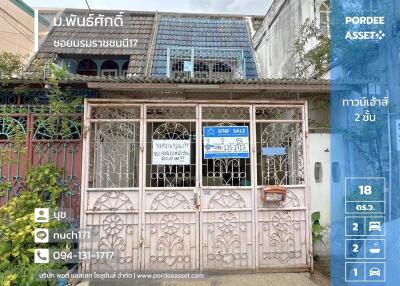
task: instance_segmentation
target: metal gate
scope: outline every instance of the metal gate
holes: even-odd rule
[[[112,261],[93,261],[83,264],[84,270],[125,270],[148,269],[154,270],[215,269],[242,269],[296,267],[310,267],[312,262],[309,256],[311,249],[307,190],[305,134],[307,129],[306,104],[297,102],[290,104],[273,103],[257,104],[220,103],[210,104],[197,102],[166,104],[87,100],[85,108],[82,213],[81,228],[92,228],[92,240],[81,242],[81,247],[95,251],[99,249],[114,249],[119,259]],[[249,131],[250,158],[203,159],[203,128],[211,126],[247,126]],[[266,185],[281,185],[287,188],[287,198],[284,203],[264,203],[261,199],[261,188]],[[173,156],[169,165],[162,163],[163,157],[159,155],[159,148],[168,149]],[[276,154],[265,152],[267,148],[282,150]]]

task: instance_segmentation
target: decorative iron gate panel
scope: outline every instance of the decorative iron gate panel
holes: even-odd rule
[[[294,266],[310,265],[308,254],[309,250],[308,205],[308,198],[306,185],[307,181],[305,167],[306,158],[305,153],[305,106],[272,106],[255,106],[255,124],[257,159],[257,193],[256,197],[257,207],[256,215],[258,224],[258,255],[259,267]],[[263,202],[261,198],[262,187],[266,185],[274,185],[285,186],[287,190],[287,198],[283,203]]]
[[[254,225],[252,225],[252,211],[253,207],[252,200],[253,194],[251,185],[252,183],[251,158],[203,159],[201,173],[202,182],[201,227],[201,233],[202,269],[247,269],[253,267],[253,243]],[[251,121],[251,106],[230,106],[206,105],[201,107],[201,121],[203,127],[218,126],[249,126]]]
[[[85,151],[88,155],[85,168],[85,192],[82,199],[84,216],[80,227],[92,230],[91,240],[82,242],[81,248],[92,251],[107,251],[114,250],[118,259],[110,261],[99,260],[84,264],[84,270],[129,270],[140,269],[140,240],[141,236],[140,223],[140,192],[141,180],[140,176],[141,144],[141,106],[132,105],[128,107],[100,107],[93,105],[85,113],[85,125],[87,131],[85,141]]]
[[[130,270],[141,269],[164,270],[201,269],[250,269],[266,267],[270,268],[286,266],[299,267],[309,267],[310,236],[305,152],[306,112],[304,105],[219,104],[127,104],[113,103],[103,104],[90,100],[85,112],[85,124],[88,131],[85,137],[84,184],[82,227],[93,228],[95,235],[92,240],[81,245],[93,249],[117,249],[118,260],[109,265],[94,262],[89,265],[85,265],[86,269],[121,269]],[[247,126],[249,130],[250,158],[203,159],[203,126]],[[266,185],[281,185],[288,189],[287,198],[283,203],[264,203],[261,199],[261,188]],[[266,153],[264,148],[280,149],[277,154]]]
[[[146,167],[145,173],[146,183],[144,190],[144,216],[143,225],[144,231],[143,260],[145,269],[161,269],[165,270],[194,269],[198,268],[198,211],[194,203],[193,198],[196,191],[196,144],[197,108],[193,105],[167,106],[146,106],[145,117],[146,126],[145,133],[146,140],[145,149],[146,159],[145,163]],[[153,149],[157,143],[162,145],[175,143],[179,144],[187,144],[185,158],[181,164],[172,161],[178,160],[173,154],[160,156],[171,156],[161,164],[155,164],[156,151]],[[174,147],[161,147],[167,152],[175,152]]]
[[[60,208],[70,213],[70,223],[76,225],[79,219],[81,184],[80,180],[81,172],[81,130],[79,122],[81,117],[79,114],[73,115],[68,119],[68,127],[62,132],[57,133],[48,121],[48,115],[43,113],[40,108],[19,106],[0,106],[2,110],[0,113],[0,183],[9,183],[10,187],[5,190],[4,195],[0,196],[0,206],[7,204],[13,197],[26,190],[25,177],[29,169],[44,164],[51,163],[61,170],[60,183],[69,190],[63,194],[58,203]],[[15,143],[17,140],[24,144]]]

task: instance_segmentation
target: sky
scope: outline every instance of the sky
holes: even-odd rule
[[[212,13],[234,14],[257,15],[265,15],[272,0],[87,0],[91,9],[103,9],[124,10],[149,11],[172,12]],[[80,8],[85,9],[87,6],[84,0],[24,0],[25,3],[34,8],[45,7],[50,8]]]

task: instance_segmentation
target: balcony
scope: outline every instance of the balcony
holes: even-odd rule
[[[169,47],[167,50],[167,77],[172,78],[177,78],[224,79],[246,79],[246,65],[243,50],[237,49],[202,48],[186,47]]]

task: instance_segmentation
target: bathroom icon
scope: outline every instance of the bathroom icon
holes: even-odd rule
[[[378,243],[374,243],[372,247],[369,248],[369,252],[372,254],[379,254],[381,251],[381,249]]]

